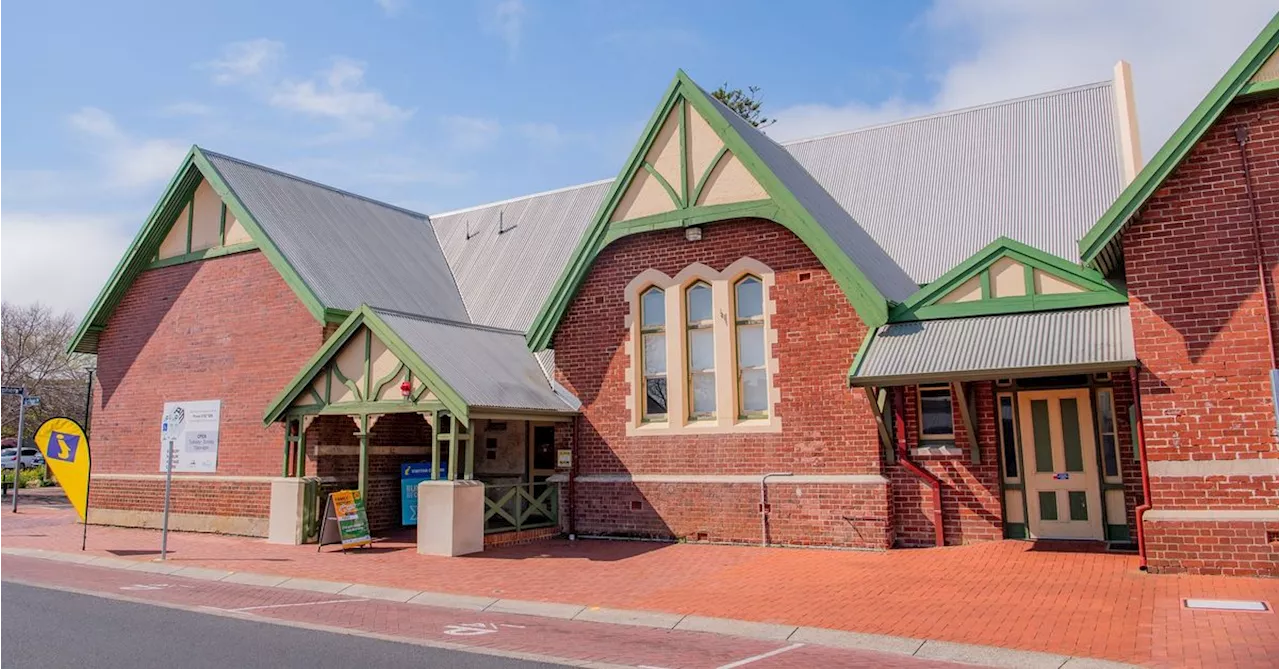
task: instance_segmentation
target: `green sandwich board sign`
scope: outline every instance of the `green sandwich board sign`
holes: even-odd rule
[[[318,550],[325,545],[339,542],[344,551],[348,548],[372,545],[364,501],[358,491],[344,490],[331,493],[326,504],[319,539]]]

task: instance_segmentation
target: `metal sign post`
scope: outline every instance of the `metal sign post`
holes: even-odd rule
[[[160,558],[162,561],[167,559],[167,538],[170,507],[172,474],[174,462],[174,452],[175,440],[168,437],[167,442],[166,471],[162,523],[162,533],[161,554]]]
[[[20,402],[17,432],[17,444],[13,479],[12,498],[12,507],[11,512],[17,513],[22,461],[25,410],[28,405],[25,387],[20,388],[4,387],[4,395],[18,395]],[[38,397],[35,402],[38,403]]]

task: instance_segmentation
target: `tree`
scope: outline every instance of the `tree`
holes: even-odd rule
[[[77,318],[68,311],[56,316],[52,309],[39,303],[28,305],[14,305],[6,301],[0,304],[0,374],[4,386],[25,386],[29,395],[40,396],[40,405],[26,410],[25,436],[30,439],[39,423],[49,417],[64,416],[83,422],[87,384],[86,368],[93,363],[93,356],[66,352],[76,328]],[[4,396],[0,416],[0,429],[6,437],[17,435],[18,397]]]
[[[745,92],[737,88],[729,90],[727,82],[713,92],[712,96],[757,128],[763,129],[775,123],[776,119],[764,117],[761,112],[762,99],[759,94],[761,89],[756,86],[748,86]]]

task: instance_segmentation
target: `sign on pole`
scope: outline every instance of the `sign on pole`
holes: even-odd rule
[[[17,387],[4,386],[0,388],[0,394],[5,395],[19,395],[23,394],[23,388]]]
[[[201,401],[169,402],[165,404],[161,427],[160,472],[170,472],[168,461],[171,447],[173,454],[172,472],[214,473],[217,467],[220,412],[220,400]]]
[[[51,472],[83,522],[87,522],[87,508],[91,471],[90,449],[87,437],[82,427],[72,419],[59,417],[46,420],[35,432],[35,442]]]
[[[23,398],[23,405],[26,407],[32,407],[39,406],[40,402],[40,396],[29,396]]]

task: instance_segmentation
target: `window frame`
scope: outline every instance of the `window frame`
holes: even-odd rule
[[[1009,391],[996,392],[995,410],[997,426],[997,433],[1001,451],[1001,476],[1006,483],[1014,484],[1022,482],[1023,468],[1020,459],[1021,450],[1016,393]],[[1004,400],[1008,400],[1012,425],[1011,439],[1012,443],[1008,443],[1004,430],[1003,404]],[[1013,457],[1012,463],[1015,470],[1013,476],[1009,474],[1009,455]]]
[[[1100,461],[1099,471],[1103,482],[1110,484],[1123,484],[1124,469],[1119,440],[1119,429],[1114,387],[1095,387],[1094,392],[1094,413],[1097,435],[1098,456]],[[1111,437],[1114,450],[1116,471],[1114,475],[1108,474],[1106,470],[1107,466],[1105,439],[1107,435]],[[1111,431],[1105,430],[1102,411],[1104,398],[1110,410],[1111,422]]]
[[[929,444],[935,445],[941,442],[955,444],[955,401],[950,384],[922,384],[916,386],[916,401],[917,435],[921,445]],[[948,420],[951,426],[951,431],[946,434],[939,434],[925,435],[925,431],[923,405],[924,407],[923,395],[925,391],[941,391],[946,390],[949,411]]]
[[[639,336],[638,356],[640,362],[639,371],[640,383],[639,394],[641,422],[650,423],[663,423],[669,421],[670,411],[670,383],[669,379],[670,355],[665,355],[666,361],[663,373],[651,375],[647,373],[646,335],[662,334],[664,350],[667,344],[666,313],[666,291],[661,287],[654,284],[649,284],[637,293]],[[667,389],[666,411],[662,413],[651,413],[648,409],[648,386],[651,379],[662,379]],[[655,292],[662,297],[662,324],[654,326],[645,325],[645,297],[651,292]]]
[[[717,413],[715,406],[719,401],[716,360],[716,339],[714,330],[715,316],[715,301],[714,288],[709,280],[698,278],[682,289],[683,307],[682,313],[685,332],[683,354],[685,373],[687,414],[688,420],[692,422],[717,420]],[[708,332],[711,336],[711,355],[712,365],[710,369],[695,370],[693,366],[693,337],[695,332]],[[710,376],[715,391],[713,407],[710,412],[697,412],[695,406],[694,376]],[[710,315],[706,320],[692,321],[692,302],[690,295],[694,289],[706,289],[710,302]]]
[[[769,369],[768,332],[765,316],[765,308],[767,301],[764,278],[751,273],[746,273],[733,280],[730,285],[730,298],[733,317],[730,339],[733,349],[733,361],[735,376],[735,405],[739,420],[751,420],[768,419],[771,415],[771,403],[768,397],[771,386]],[[741,326],[758,326],[761,332],[763,357],[762,364],[758,366],[743,366],[742,361],[739,340]],[[744,406],[746,394],[743,379],[743,370],[758,370],[764,372],[766,396],[765,409],[757,411],[749,411]],[[760,287],[760,313],[756,316],[744,318],[740,317],[738,290],[743,283],[754,280]]]

